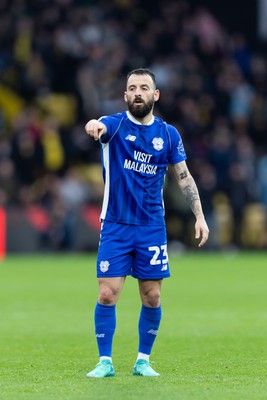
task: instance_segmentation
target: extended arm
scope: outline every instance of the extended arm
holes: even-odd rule
[[[206,242],[209,234],[209,230],[203,213],[200,199],[197,187],[195,182],[192,176],[189,171],[185,161],[178,163],[171,167],[173,171],[177,181],[178,185],[185,197],[186,201],[190,207],[194,214],[196,218],[195,229],[195,238],[198,239],[200,238],[199,247],[203,246]]]
[[[85,130],[88,135],[96,140],[96,141],[100,139],[102,135],[106,133],[107,132],[107,128],[106,125],[99,121],[95,119],[91,119],[93,120],[88,121],[86,125],[85,126]]]

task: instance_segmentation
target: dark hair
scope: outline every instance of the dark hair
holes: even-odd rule
[[[134,74],[137,75],[149,75],[152,79],[153,82],[156,88],[156,81],[154,73],[148,69],[144,68],[139,68],[131,71],[127,74],[127,82],[129,78],[129,77]]]

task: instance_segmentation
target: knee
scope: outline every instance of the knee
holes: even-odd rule
[[[100,289],[98,300],[99,303],[105,305],[112,305],[116,303],[117,299],[116,293],[110,288],[109,287],[105,287]]]
[[[156,289],[153,289],[143,294],[142,299],[143,304],[147,306],[148,307],[153,307],[151,308],[159,307],[160,305],[160,291]]]

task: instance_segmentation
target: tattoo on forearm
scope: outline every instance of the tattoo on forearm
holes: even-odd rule
[[[200,199],[198,189],[195,182],[190,173],[187,169],[182,166],[178,166],[180,167],[174,168],[174,173],[180,188],[181,189],[187,203],[191,209],[195,216],[197,216],[203,213]]]
[[[184,179],[188,176],[187,171],[182,171],[184,172],[180,173],[180,179]]]
[[[199,196],[197,188],[194,186],[188,185],[183,188],[183,192],[185,196],[187,202],[195,215],[199,214],[201,211],[200,199]]]

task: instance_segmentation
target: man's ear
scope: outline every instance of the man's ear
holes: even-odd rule
[[[124,100],[127,104],[128,99],[127,98],[127,94],[128,93],[124,92]]]
[[[154,100],[155,102],[159,100],[160,94],[160,93],[159,89],[156,89],[154,95]]]

